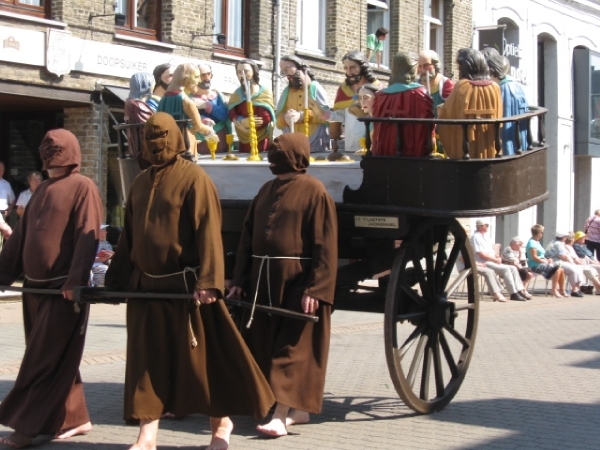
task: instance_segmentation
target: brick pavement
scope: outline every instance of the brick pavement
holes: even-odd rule
[[[452,403],[442,412],[427,416],[416,415],[399,401],[388,374],[384,356],[382,318],[381,314],[337,310],[333,317],[333,335],[323,414],[314,417],[311,424],[290,428],[291,435],[277,440],[257,438],[254,420],[234,417],[236,428],[230,446],[235,449],[447,449],[591,449],[600,447],[600,297],[556,299],[536,296],[532,302],[482,303],[476,349],[466,380]],[[121,420],[125,346],[124,306],[94,305],[82,369],[90,411],[95,427],[90,434],[64,442],[39,440],[43,448],[106,450],[126,449],[136,438],[138,428],[125,426]],[[23,336],[19,303],[0,303],[0,398],[4,397],[12,385],[23,349]],[[181,420],[163,420],[159,437],[159,449],[197,449],[209,441],[208,419],[200,416],[191,416]],[[7,433],[7,428],[0,426],[0,435]]]

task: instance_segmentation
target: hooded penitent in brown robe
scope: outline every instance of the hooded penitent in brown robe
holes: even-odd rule
[[[127,328],[128,334],[125,391],[125,419],[156,420],[167,411],[176,415],[200,413],[216,417],[235,415],[251,415],[257,418],[264,418],[274,401],[272,392],[231,319],[222,299],[198,306],[191,300],[129,299],[127,303]],[[202,168],[178,156],[185,148],[183,137],[171,115],[159,111],[145,123],[145,158],[154,165],[140,174],[134,181],[127,201],[124,228],[105,280],[107,286],[132,291],[158,293],[188,293],[204,289],[216,289],[221,297],[224,289],[224,266],[221,236],[221,211],[216,189]]]
[[[464,119],[487,118],[501,118],[503,114],[502,98],[499,86],[490,80],[477,80],[461,79],[455,86],[452,92],[443,105],[439,114],[439,119]],[[477,125],[469,127],[468,135],[469,147],[469,154],[471,158],[496,158],[495,141],[496,131],[494,125]],[[463,129],[461,125],[439,125],[439,135],[445,152],[448,157],[454,159],[463,158]]]
[[[275,138],[268,153],[273,174],[298,173],[289,180],[274,179],[263,186],[253,201],[245,219],[243,232],[236,257],[236,263],[232,285],[242,287],[247,294],[246,300],[252,301],[258,286],[257,303],[276,306],[302,313],[301,299],[305,293],[320,300],[316,313],[320,321],[314,324],[255,311],[251,328],[245,328],[249,317],[245,315],[242,325],[242,333],[256,360],[269,380],[277,402],[295,409],[315,413],[321,412],[330,336],[330,317],[333,300],[337,265],[337,222],[334,202],[321,182],[305,173],[309,164],[310,146],[308,139],[303,134],[289,133]],[[268,256],[276,259],[262,259],[255,256]]]
[[[45,169],[72,167],[66,175],[44,181],[36,190],[10,238],[0,254],[0,285],[10,285],[24,271],[26,287],[70,290],[74,287],[88,284],[97,246],[98,235],[102,217],[102,207],[98,191],[93,181],[79,173],[81,157],[79,143],[73,134],[63,129],[48,131],[39,148]],[[21,434],[32,437],[42,434],[53,434],[85,424],[89,421],[79,370],[84,345],[89,305],[77,305],[61,296],[51,295],[23,294],[23,307],[26,343],[26,349],[14,387],[0,405],[0,422]]]

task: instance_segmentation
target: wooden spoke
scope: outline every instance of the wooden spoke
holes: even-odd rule
[[[437,218],[419,218],[412,223],[410,230],[397,252],[390,274],[386,295],[384,326],[384,335],[387,364],[394,387],[407,406],[420,413],[429,413],[443,409],[456,394],[465,377],[473,353],[476,334],[479,305],[479,297],[476,288],[476,273],[472,268],[474,263],[472,249],[463,229],[455,219]],[[466,302],[455,305],[448,299],[461,283],[466,285]],[[458,272],[454,269],[459,258],[464,262],[464,269]],[[457,315],[456,311],[468,312]]]
[[[460,334],[459,332],[452,328],[446,326],[446,330],[462,344],[463,346],[467,347],[471,345],[471,344],[470,340]]]
[[[434,373],[436,385],[436,397],[443,397],[445,391],[445,387],[443,378],[443,374],[442,363],[440,353],[439,333],[436,333],[435,337],[432,341],[432,354],[434,369]]]
[[[443,330],[440,330],[439,337],[440,345],[442,348],[446,362],[453,378],[459,375],[459,371],[458,367],[455,362],[450,348],[444,334]]]
[[[411,363],[410,368],[407,379],[410,386],[414,386],[414,384],[418,368],[420,365],[423,358],[423,351],[426,347],[428,339],[427,335],[421,335],[421,336]]]

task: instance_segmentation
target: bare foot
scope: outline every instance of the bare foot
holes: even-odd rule
[[[84,435],[88,433],[88,432],[92,430],[92,426],[91,422],[87,422],[87,423],[71,429],[65,431],[61,430],[60,432],[55,435],[55,438],[60,439],[66,439],[78,435]]]
[[[227,450],[229,447],[229,442],[230,436],[233,430],[233,423],[228,417],[220,418],[212,418],[211,416],[210,420],[211,422],[212,438],[210,443],[206,450]]]
[[[32,445],[33,441],[30,437],[24,435],[17,432],[14,432],[10,434],[1,438],[0,439],[0,443],[13,448],[18,449],[25,448]]]
[[[139,443],[137,443],[132,446],[129,450],[157,450],[157,449],[156,445],[154,445],[147,443],[143,444]]]
[[[309,422],[310,416],[308,412],[296,409],[290,409],[287,417],[286,418],[286,427],[301,424],[305,424]]]
[[[264,425],[258,425],[257,428],[258,431],[269,436],[275,437],[279,437],[287,435],[287,430],[285,425],[282,420],[278,419],[272,419],[270,422]]]

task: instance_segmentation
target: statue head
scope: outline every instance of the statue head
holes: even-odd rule
[[[495,48],[491,47],[485,47],[481,52],[485,59],[489,69],[489,72],[491,76],[500,80],[506,77],[507,74],[510,69],[510,64],[507,58],[501,55]]]
[[[150,73],[142,72],[137,72],[131,76],[130,81],[130,88],[129,99],[140,99],[144,100],[150,96],[154,88],[154,77]]]
[[[349,51],[342,59],[343,64],[346,77],[346,83],[350,86],[360,83],[363,78],[369,83],[373,83],[378,80],[374,75],[365,55],[359,51]]]
[[[358,94],[358,99],[363,110],[363,111],[369,115],[372,115],[372,110],[374,101],[377,93],[380,89],[377,85],[368,83],[360,87]]]
[[[242,86],[244,85],[243,79],[243,75],[254,84],[258,85],[260,80],[259,73],[259,69],[257,64],[253,61],[249,59],[245,59],[235,63],[236,74]]]
[[[200,70],[195,64],[189,63],[183,63],[178,66],[173,74],[171,82],[168,87],[167,92],[178,91],[183,91],[187,94],[194,93],[198,90],[198,82],[200,78]]]
[[[478,50],[470,48],[465,48],[458,50],[456,62],[459,69],[459,79],[480,80],[489,79],[489,69],[482,53]]]
[[[288,80],[290,88],[295,89],[303,89],[305,78],[304,71],[306,71],[311,82],[315,79],[314,75],[307,64],[305,63],[299,58],[293,55],[289,55],[281,58],[280,67],[281,72]]]
[[[211,81],[213,77],[212,70],[210,65],[206,63],[202,63],[198,66],[200,73],[200,81],[198,85],[199,89],[208,90],[211,88]]]
[[[425,50],[419,53],[417,68],[418,75],[421,80],[426,80],[426,78],[432,79],[441,72],[440,61],[440,57],[435,51],[431,50]]]
[[[417,63],[407,52],[401,51],[394,56],[392,63],[391,73],[389,81],[390,85],[396,83],[409,84],[415,81],[416,77],[416,69]]]
[[[169,84],[170,84],[173,73],[173,68],[170,63],[166,63],[156,66],[153,71],[153,74],[155,82],[155,87],[161,87],[165,90],[167,90]]]

